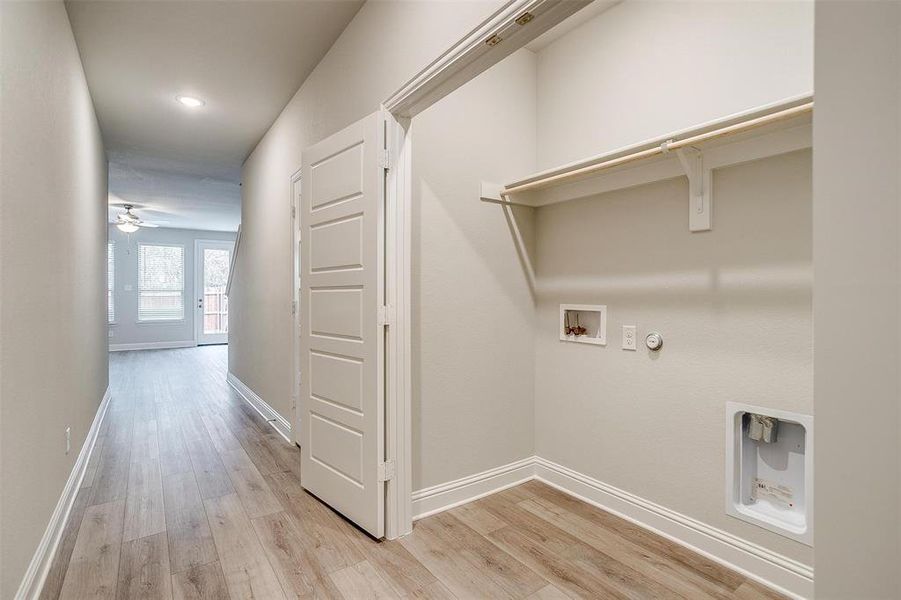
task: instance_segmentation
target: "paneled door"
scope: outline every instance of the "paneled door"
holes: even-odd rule
[[[378,318],[384,299],[384,170],[380,165],[384,147],[383,118],[377,112],[303,151],[301,177],[301,251],[300,300],[301,412],[302,486],[378,539],[384,535],[384,481],[380,475],[384,453],[384,329]]]
[[[225,344],[228,340],[228,302],[226,290],[233,247],[233,241],[196,240],[195,245],[195,335],[197,344]]]

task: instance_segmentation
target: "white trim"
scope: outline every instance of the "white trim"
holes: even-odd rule
[[[813,572],[812,567],[722,530],[543,458],[534,456],[450,482],[429,487],[413,493],[413,509],[416,520],[438,513],[533,479],[541,481],[579,499],[625,519],[683,546],[787,596],[800,599],[813,597]]]
[[[168,349],[196,347],[197,345],[194,340],[186,340],[182,341],[160,342],[124,343],[126,344],[110,344],[109,348],[109,352],[137,350]]]
[[[292,443],[291,433],[292,427],[289,421],[276,411],[250,388],[234,375],[230,371],[227,375],[227,383],[240,395],[244,398],[246,402],[258,412],[287,442]]]
[[[437,101],[501,60],[532,41],[551,28],[589,4],[591,0],[510,0],[465,35],[445,52],[407,82],[384,102],[384,108],[399,118],[411,118]],[[514,21],[527,12],[532,13],[533,19],[524,25],[519,25]],[[495,36],[502,40],[495,45],[487,45],[486,41]]]
[[[386,538],[395,539],[411,532],[413,520],[412,493],[412,386],[411,349],[412,315],[411,311],[412,267],[411,217],[412,189],[412,141],[409,129],[409,120],[396,118],[385,110],[386,149],[391,159],[385,182],[386,202],[385,234],[386,244],[386,304],[391,307],[392,317],[386,332],[386,350],[385,461],[393,461],[396,475],[386,483]]]
[[[785,595],[795,598],[809,598],[813,596],[813,567],[794,560],[749,541],[597,480],[536,456],[535,463],[535,476],[539,480],[600,508],[630,521],[719,563]]]
[[[414,492],[412,497],[414,520],[418,520],[450,509],[525,482],[535,478],[535,457],[529,457],[518,461],[453,481],[433,486]]]
[[[99,405],[88,433],[39,544],[16,594],[16,600],[33,599],[39,597],[44,585],[77,495],[80,489],[88,465],[91,459],[97,438],[111,398],[110,391],[108,387]]]

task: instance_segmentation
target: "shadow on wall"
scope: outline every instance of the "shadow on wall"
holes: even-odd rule
[[[811,304],[812,273],[811,208],[809,196],[792,196],[798,185],[786,185],[785,178],[810,177],[810,151],[802,151],[719,170],[714,173],[714,219],[712,232],[689,233],[687,223],[688,182],[682,177],[536,209],[536,241],[528,250],[528,260],[536,271],[536,295],[541,301],[563,296],[570,302],[625,299],[645,306],[672,305],[677,311],[680,301],[700,301],[714,309],[725,306]],[[786,164],[788,168],[770,169],[773,160]],[[760,180],[766,177],[768,185],[761,189]]]

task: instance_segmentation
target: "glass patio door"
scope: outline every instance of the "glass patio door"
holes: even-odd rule
[[[225,294],[233,245],[233,242],[198,240],[195,245],[195,324],[196,338],[198,345],[211,344],[225,344],[228,340],[228,299]]]

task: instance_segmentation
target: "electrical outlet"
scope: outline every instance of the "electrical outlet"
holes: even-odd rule
[[[67,426],[65,431],[66,439],[66,455],[70,454],[71,446],[71,427]]]
[[[632,325],[629,326],[625,325],[622,328],[622,348],[625,350],[635,351],[637,349],[636,340],[636,326]]]

